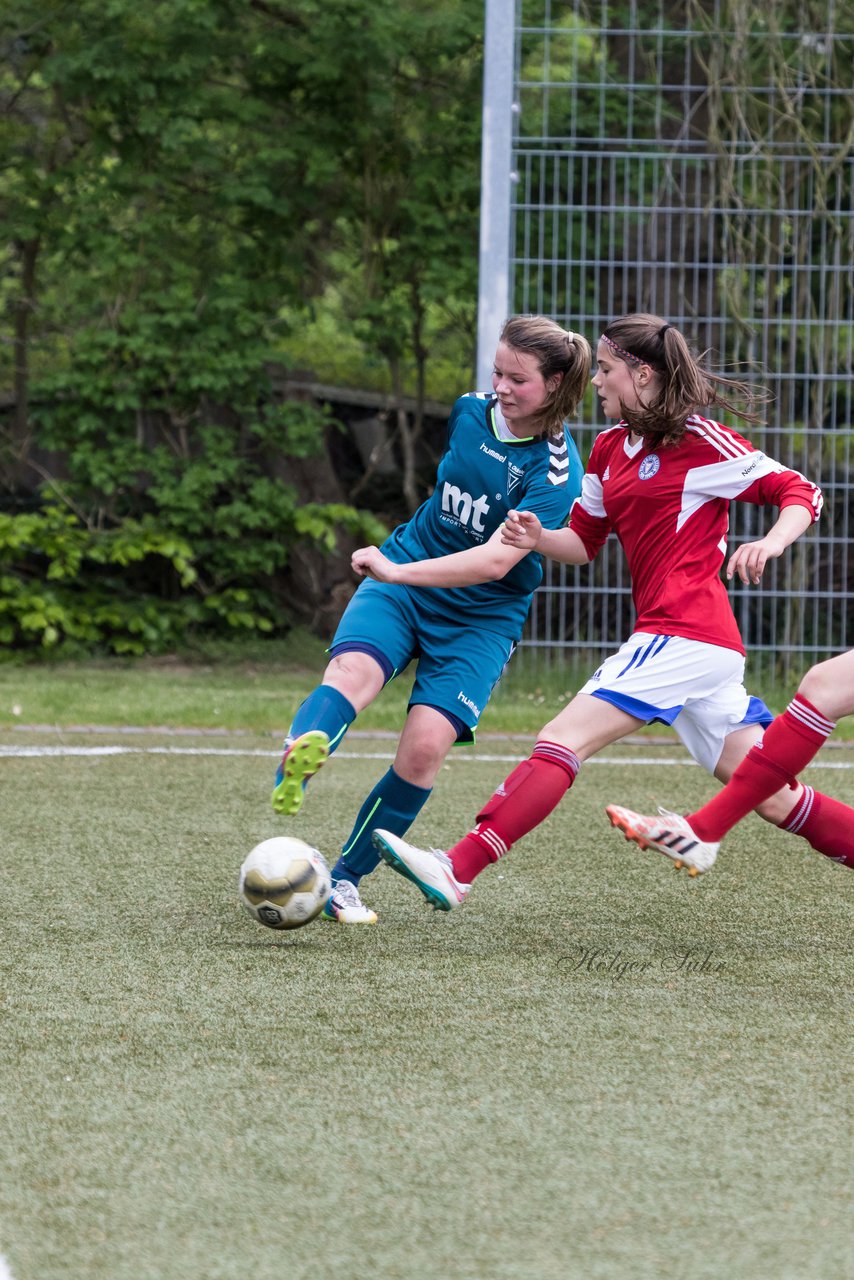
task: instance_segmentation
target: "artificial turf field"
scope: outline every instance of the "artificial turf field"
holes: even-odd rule
[[[266,806],[276,751],[269,734],[84,733],[16,728],[0,732],[0,828],[3,834],[0,1253],[15,1280],[408,1280],[661,1280],[843,1280],[854,1273],[851,1221],[851,925],[854,877],[753,816],[729,838],[712,873],[696,881],[621,839],[602,814],[605,802],[690,809],[715,786],[672,744],[628,742],[589,764],[562,806],[498,867],[487,871],[464,907],[448,915],[430,912],[415,888],[383,866],[362,891],[381,916],[378,927],[351,929],[318,922],[288,935],[253,923],[235,901],[237,867],[254,842],[283,831],[303,836],[333,860],[361,799],[391,757],[393,741],[354,734],[313,785],[301,816],[286,824]],[[442,846],[456,839],[529,742],[490,738],[454,754],[412,838]],[[812,784],[854,804],[854,749],[837,745],[806,775]]]

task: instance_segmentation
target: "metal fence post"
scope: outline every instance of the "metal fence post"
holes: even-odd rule
[[[498,331],[509,312],[510,282],[510,223],[512,174],[515,19],[515,0],[485,0],[485,43],[482,130],[482,180],[480,223],[477,357],[477,390],[489,390]]]

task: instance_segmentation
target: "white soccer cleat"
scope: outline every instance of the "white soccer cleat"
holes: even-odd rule
[[[373,844],[385,862],[396,871],[416,884],[430,903],[435,909],[447,912],[464,901],[472,885],[462,883],[456,879],[451,861],[446,852],[435,850],[422,850],[409,844],[401,838],[388,831],[378,829],[373,832]]]
[[[332,883],[332,892],[321,913],[320,919],[349,925],[377,924],[377,913],[362,903],[357,886],[350,881],[342,879]]]
[[[703,842],[694,832],[686,818],[660,807],[658,817],[640,815],[629,809],[615,805],[610,805],[605,808],[611,824],[623,831],[626,839],[634,841],[642,849],[653,848],[671,859],[677,868],[687,867],[690,875],[696,876],[709,870],[714,863],[720,846],[719,842]]]

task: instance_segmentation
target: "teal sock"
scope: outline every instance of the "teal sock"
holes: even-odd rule
[[[321,685],[313,690],[298,708],[286,737],[286,742],[310,730],[322,730],[329,737],[330,755],[337,748],[357,714],[352,704],[336,689],[331,686]],[[282,780],[282,767],[280,763],[276,776],[276,786]]]
[[[333,880],[346,879],[357,885],[361,877],[374,871],[380,860],[371,840],[373,830],[379,826],[402,837],[412,824],[431,793],[432,788],[423,788],[407,782],[398,776],[390,767],[363,803],[350,836],[342,848],[342,855],[335,864],[332,873]]]

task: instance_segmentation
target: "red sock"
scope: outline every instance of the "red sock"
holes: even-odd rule
[[[703,840],[718,841],[747,814],[785,785],[790,784],[824,744],[835,725],[798,693],[783,714],[777,717],[735,770],[728,784],[710,801],[688,819],[696,835]]]
[[[470,883],[486,866],[502,857],[516,841],[539,824],[557,805],[576,777],[581,764],[573,752],[558,744],[541,741],[536,744],[530,758],[520,764],[498,788],[477,817],[477,824],[469,834],[449,851],[455,876],[464,883]]]
[[[854,809],[805,785],[803,794],[793,810],[779,826],[806,839],[812,848],[835,861],[854,870]]]

